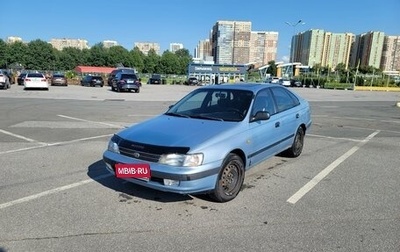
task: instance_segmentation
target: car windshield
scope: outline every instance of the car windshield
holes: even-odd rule
[[[53,78],[64,78],[64,75],[60,74],[55,74],[54,73]]]
[[[228,121],[242,121],[245,117],[249,109],[249,107],[253,97],[253,93],[245,90],[211,89],[200,89],[185,97],[180,101],[169,109],[165,114],[173,116],[186,117],[211,120]]]

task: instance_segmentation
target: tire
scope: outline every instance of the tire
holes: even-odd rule
[[[304,144],[305,130],[301,126],[297,129],[296,133],[292,146],[284,152],[284,155],[288,157],[299,157],[302,152]]]
[[[245,173],[244,164],[242,159],[236,154],[230,153],[226,158],[223,163],[222,168],[218,176],[214,191],[210,195],[213,199],[219,202],[227,202],[235,198],[239,193],[244,181]]]

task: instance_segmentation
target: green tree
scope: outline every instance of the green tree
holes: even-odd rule
[[[156,53],[154,49],[150,49],[147,56],[144,59],[144,67],[143,72],[146,73],[158,73],[159,71],[160,56]]]
[[[91,66],[105,66],[107,62],[108,56],[106,49],[105,49],[101,43],[98,43],[90,48],[90,54],[88,60],[91,64]]]
[[[55,70],[56,61],[55,49],[48,43],[44,41],[38,39],[30,42],[28,44],[27,56],[26,61],[26,68],[28,69],[45,70]]]
[[[129,67],[133,67],[133,59],[132,61],[128,50],[121,46],[114,46],[108,49],[108,56],[109,54],[108,61],[108,65],[114,67],[121,64],[124,66]]]
[[[7,68],[7,62],[8,64],[7,59],[8,55],[7,54],[7,45],[1,38],[0,40],[0,68]]]
[[[22,66],[22,68],[25,68],[26,66],[26,59],[28,48],[28,46],[27,45],[23,43],[18,41],[7,45],[7,61],[12,64],[17,64]]]
[[[177,55],[168,50],[166,51],[165,51],[161,57],[160,64],[160,71],[161,73],[170,74],[174,74],[180,71],[180,64],[179,59]]]
[[[192,57],[187,49],[179,49],[181,50],[177,50],[175,53],[178,57],[180,65],[179,71],[175,74],[182,74],[182,75],[187,73],[188,65],[193,61]]]
[[[144,68],[144,61],[145,55],[140,50],[138,47],[135,47],[134,49],[129,52],[134,66],[138,72],[142,72]]]

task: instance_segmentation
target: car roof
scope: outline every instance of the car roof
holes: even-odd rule
[[[239,83],[235,84],[230,84],[212,85],[200,87],[202,89],[217,89],[236,90],[247,90],[256,93],[260,90],[261,90],[267,87],[279,87],[281,86],[274,84],[262,83]]]

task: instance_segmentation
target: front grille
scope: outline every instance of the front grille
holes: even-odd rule
[[[157,162],[162,154],[169,154],[173,153],[180,154],[185,154],[189,151],[189,147],[179,147],[161,146],[145,144],[126,140],[120,139],[119,143],[118,143],[121,154],[127,156],[135,158],[141,160],[151,162]]]

